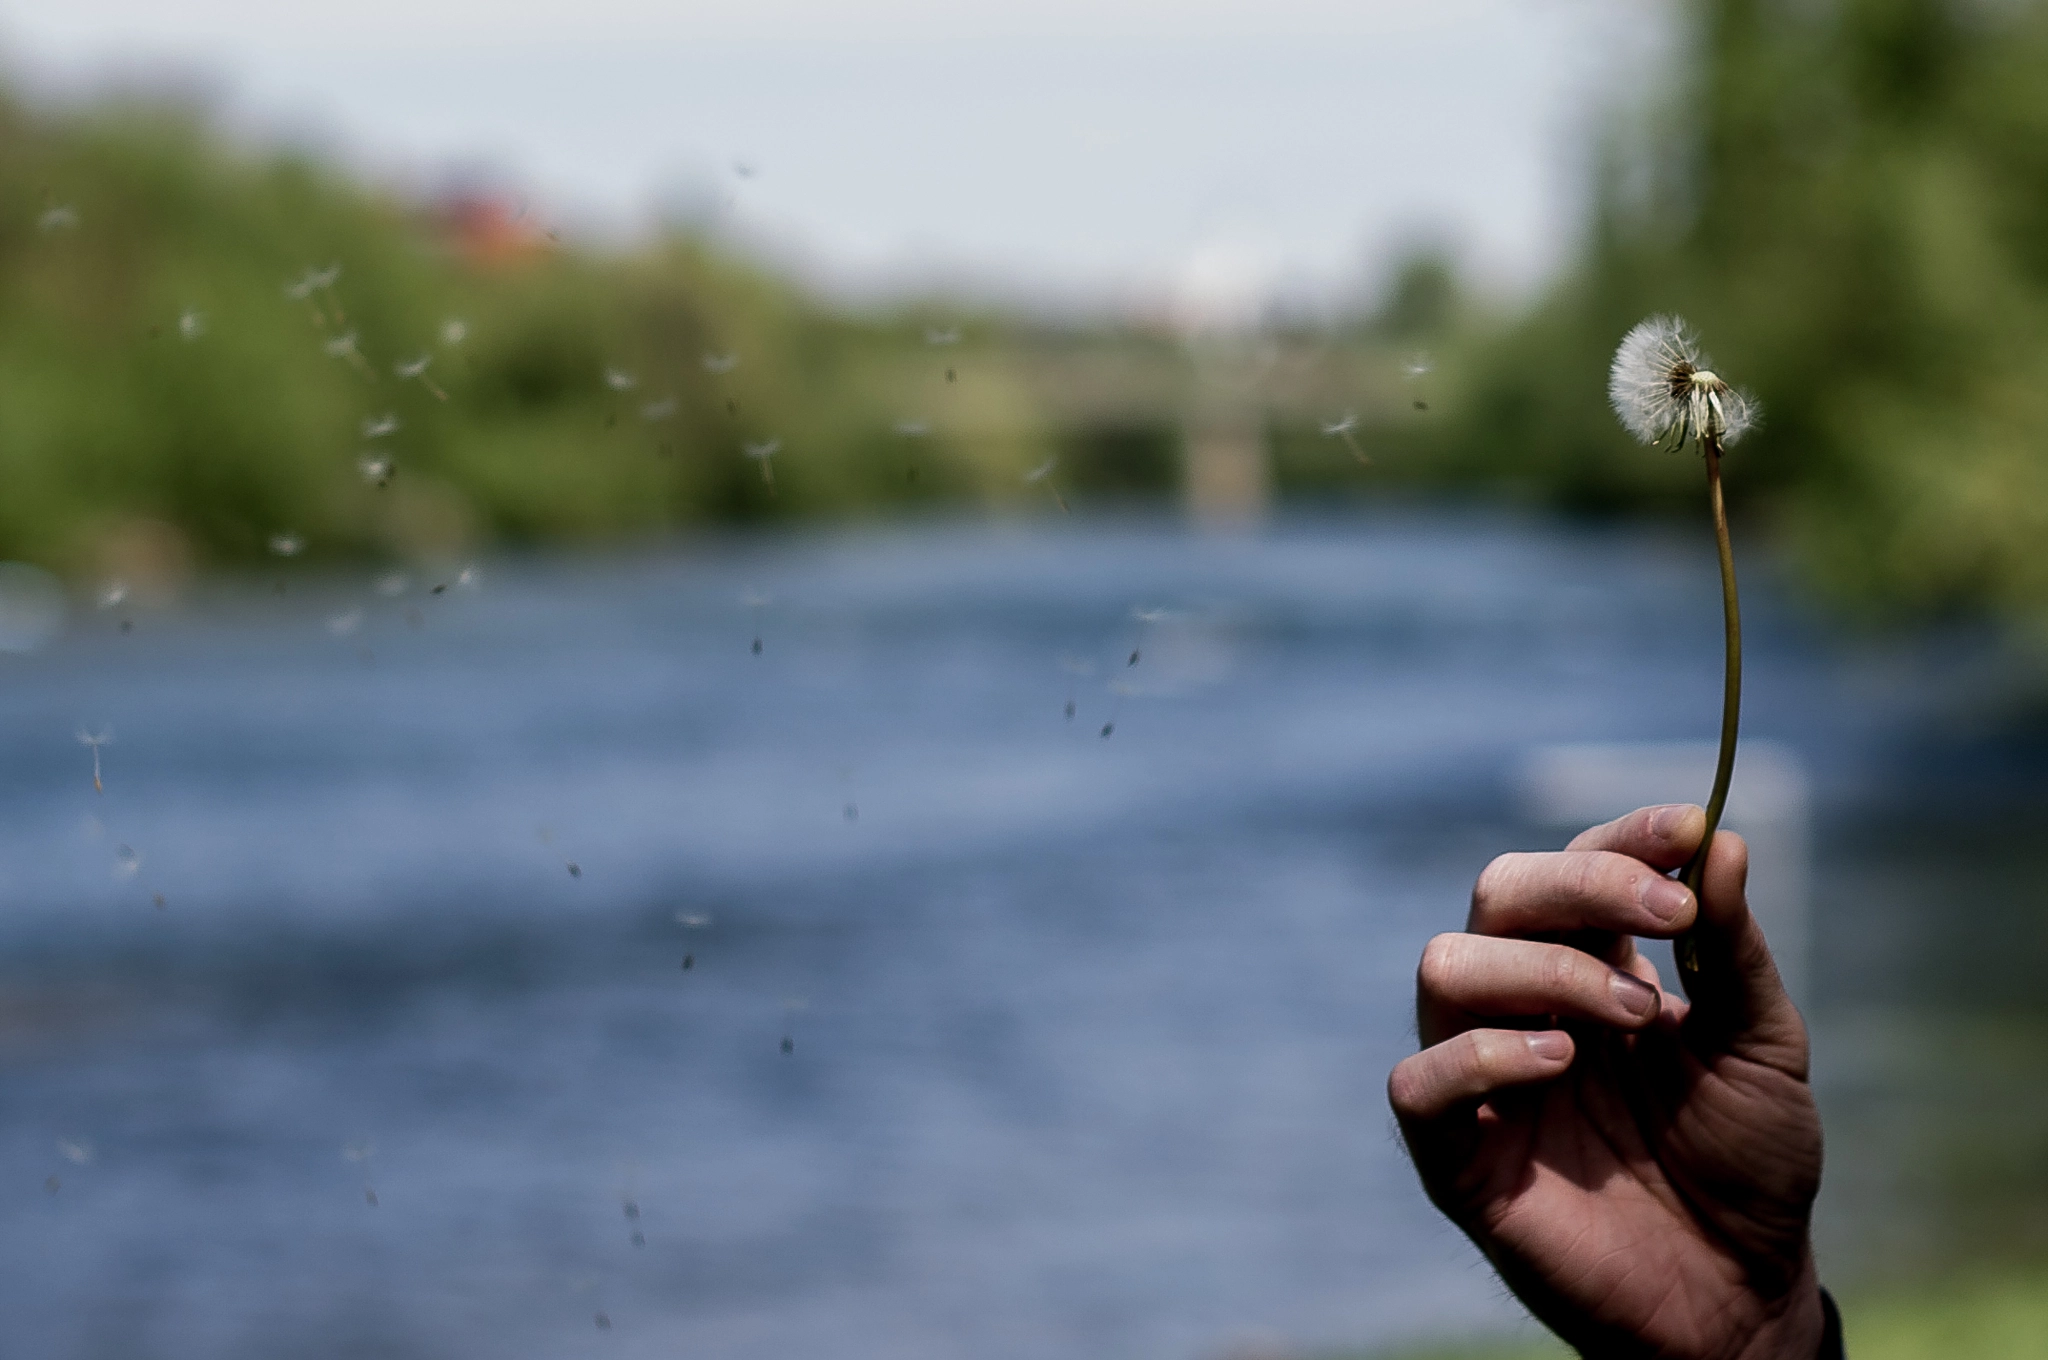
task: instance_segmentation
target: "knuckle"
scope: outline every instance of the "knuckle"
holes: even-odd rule
[[[1566,946],[1554,946],[1548,949],[1542,966],[1544,983],[1550,997],[1562,997],[1577,992],[1582,973],[1579,960],[1588,957]]]

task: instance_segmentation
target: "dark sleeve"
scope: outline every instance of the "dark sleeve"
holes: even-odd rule
[[[1830,1294],[1823,1288],[1821,1293],[1825,1319],[1823,1336],[1815,1360],[1845,1360],[1845,1351],[1842,1324],[1838,1307]]]

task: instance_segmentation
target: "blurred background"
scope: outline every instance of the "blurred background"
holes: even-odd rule
[[[1752,655],[1732,821],[1757,842],[1756,898],[1811,1021],[1830,1148],[1819,1247],[1859,1356],[2038,1355],[2048,1348],[2048,941],[2033,838],[2048,804],[2048,8],[2023,0],[1452,0],[1430,7],[1314,0],[689,5],[365,0],[333,8],[84,0],[0,12],[0,1306],[23,1353],[57,1357],[705,1355],[1283,1357],[1555,1354],[1414,1185],[1383,1106],[1384,1071],[1409,1048],[1413,961],[1488,859],[1647,802],[1704,796],[1718,714],[1719,608],[1697,459],[1631,444],[1603,399],[1613,344],[1649,312],[1680,311],[1767,414],[1727,464]]]

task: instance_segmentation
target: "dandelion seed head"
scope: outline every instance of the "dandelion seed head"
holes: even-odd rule
[[[346,1144],[341,1150],[341,1156],[344,1161],[353,1164],[360,1164],[373,1156],[376,1150],[374,1142],[366,1138]]]
[[[195,309],[188,308],[180,314],[178,321],[178,328],[181,338],[188,342],[196,340],[206,333],[206,318],[204,314]]]
[[[88,1139],[58,1138],[56,1142],[56,1150],[67,1160],[77,1165],[88,1165],[95,1159],[95,1148]]]
[[[614,391],[622,392],[630,390],[637,385],[637,377],[616,368],[607,368],[605,375],[606,385]]]
[[[464,567],[457,577],[455,583],[459,588],[472,589],[477,588],[481,583],[481,572],[474,564]]]
[[[1631,329],[1618,347],[1610,370],[1609,399],[1623,426],[1641,442],[1655,444],[1669,438],[1678,444],[1715,437],[1724,445],[1735,443],[1757,421],[1757,408],[1748,394],[1731,387],[1712,370],[1695,334],[1676,316],[1654,316]]]
[[[322,290],[330,288],[336,283],[342,271],[340,263],[336,262],[324,270],[309,271],[308,278],[313,288]]]
[[[413,379],[421,377],[432,362],[431,354],[423,353],[411,361],[398,362],[394,366],[394,372],[400,379]]]
[[[772,602],[771,597],[764,593],[749,590],[742,592],[739,598],[741,605],[751,609],[758,609],[766,606]]]
[[[397,431],[402,425],[396,413],[387,413],[381,416],[365,418],[360,426],[362,438],[371,439],[385,437]]]
[[[1355,412],[1346,412],[1343,416],[1333,422],[1326,422],[1321,425],[1322,432],[1325,436],[1338,437],[1352,433],[1358,427],[1358,418]]]
[[[388,482],[395,469],[393,461],[387,457],[366,455],[358,459],[359,471],[365,481],[381,485]]]
[[[133,879],[139,874],[142,866],[142,856],[128,845],[121,845],[116,849],[113,867],[113,872],[116,878],[124,881]]]
[[[443,344],[449,346],[461,345],[468,337],[469,329],[466,322],[457,318],[451,318],[443,323],[440,332],[440,337]]]
[[[677,401],[671,397],[645,403],[641,409],[642,419],[650,423],[665,420],[673,416],[679,407]]]
[[[1049,458],[1035,467],[1026,471],[1023,475],[1023,480],[1028,484],[1036,484],[1042,481],[1054,471],[1057,465],[1057,458]]]
[[[771,438],[763,441],[749,442],[743,445],[745,456],[760,461],[765,461],[780,451],[783,442],[778,438]]]
[[[268,542],[269,551],[276,556],[288,558],[298,555],[304,548],[304,539],[298,534],[291,532],[284,532],[273,535]]]
[[[1410,379],[1417,379],[1430,373],[1434,367],[1434,358],[1427,351],[1416,351],[1405,357],[1402,364],[1402,372]]]
[[[702,358],[702,365],[707,372],[721,375],[731,372],[739,364],[739,356],[735,353],[728,352],[717,354],[706,353]]]
[[[393,572],[380,577],[375,581],[374,586],[378,594],[388,598],[394,598],[403,594],[410,588],[411,582],[409,576],[403,573]]]
[[[105,583],[98,594],[96,603],[100,609],[112,609],[123,603],[129,596],[129,586],[124,580],[114,579]]]
[[[673,916],[676,923],[687,929],[703,929],[711,925],[712,919],[709,915],[678,912]]]
[[[358,333],[352,330],[323,342],[323,350],[329,357],[346,358],[357,353]]]

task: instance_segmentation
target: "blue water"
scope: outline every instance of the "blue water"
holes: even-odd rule
[[[486,560],[473,586],[417,572],[401,595],[292,569],[205,588],[171,610],[83,610],[45,651],[0,662],[0,1300],[10,1353],[43,1357],[1114,1356],[1143,1360],[1359,1345],[1438,1330],[1512,1326],[1519,1313],[1422,1198],[1388,1128],[1383,1074],[1408,1047],[1412,961],[1429,934],[1458,925],[1470,878],[1492,853],[1550,836],[1517,823],[1508,772],[1534,742],[1711,737],[1718,706],[1718,607],[1710,546],[1684,531],[1589,529],[1495,515],[1406,513],[1211,539],[1162,523],[965,526],[676,546],[611,557]],[[1971,674],[1952,652],[1832,639],[1751,562],[1748,734],[1784,742],[1811,762],[1825,809],[1862,798],[1885,777],[1886,751]],[[102,795],[75,732],[108,724]]]

